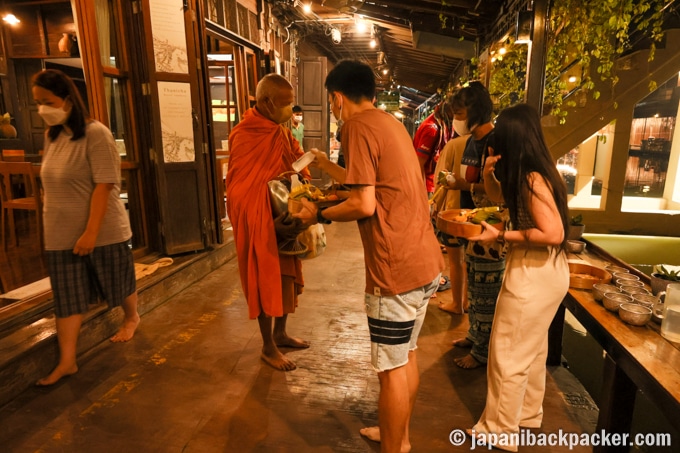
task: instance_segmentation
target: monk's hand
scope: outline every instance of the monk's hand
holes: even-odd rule
[[[299,212],[292,214],[293,217],[300,220],[307,227],[318,223],[317,218],[317,213],[318,209],[317,205],[310,201],[304,198],[299,201],[302,203],[302,208]]]
[[[277,238],[277,242],[281,243],[293,240],[303,231],[306,229],[301,220],[293,217],[292,215],[287,212],[280,215],[273,220]]]

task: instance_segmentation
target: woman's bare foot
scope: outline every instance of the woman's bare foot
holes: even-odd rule
[[[59,365],[47,376],[37,381],[35,385],[38,386],[50,386],[56,383],[63,377],[69,376],[77,373],[78,369],[77,365],[75,364],[69,366],[63,366]]]
[[[461,358],[454,359],[454,362],[460,367],[466,369],[472,369],[486,365],[480,362],[476,359],[470,354],[468,354]]]
[[[138,314],[134,318],[130,319],[125,319],[122,326],[121,326],[116,334],[110,338],[110,342],[126,342],[132,339],[137,328],[140,322],[140,318]]]
[[[440,302],[438,306],[438,308],[444,311],[455,314],[465,314],[467,311],[467,307],[461,307],[460,303],[450,302],[451,303]]]
[[[381,439],[380,434],[380,430],[378,426],[373,426],[371,427],[367,427],[360,429],[360,434],[370,440],[376,442],[380,442]],[[402,443],[400,453],[408,453],[411,451],[411,447],[410,442],[406,444]]]
[[[460,338],[458,339],[453,341],[452,344],[455,347],[467,348],[471,348],[473,344],[472,343],[469,339],[465,338]]]
[[[286,335],[274,338],[275,344],[279,347],[304,348],[310,348],[310,342],[293,337],[291,337],[286,334]]]
[[[291,360],[285,357],[278,349],[267,351],[263,347],[261,358],[264,362],[268,364],[274,368],[281,371],[290,371],[296,369],[296,364]]]

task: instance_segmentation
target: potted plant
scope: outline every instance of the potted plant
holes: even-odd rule
[[[665,291],[669,283],[680,282],[680,266],[672,266],[665,264],[658,264],[653,267],[650,280],[652,291],[654,295],[658,295],[660,292]]]
[[[568,240],[579,240],[584,232],[585,230],[585,226],[582,222],[582,215],[578,215],[576,216],[572,216],[570,221],[570,225],[568,236]]]

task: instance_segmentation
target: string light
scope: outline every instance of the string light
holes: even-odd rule
[[[307,14],[311,13],[312,9],[311,7],[311,3],[307,3],[303,4],[303,12]]]

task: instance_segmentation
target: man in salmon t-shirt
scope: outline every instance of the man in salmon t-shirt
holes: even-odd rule
[[[256,106],[246,112],[242,121],[234,128],[229,137],[230,149],[230,161],[226,181],[228,214],[232,223],[242,286],[248,304],[250,320],[257,318],[263,340],[262,360],[278,370],[287,371],[297,368],[295,363],[282,354],[278,347],[308,348],[309,342],[288,336],[286,329],[287,314],[294,312],[304,285],[300,260],[294,256],[279,254],[277,243],[289,238],[294,238],[303,228],[300,222],[284,216],[273,218],[267,183],[282,173],[292,169],[292,165],[303,153],[288,128],[281,125],[291,118],[294,98],[293,88],[286,79],[276,74],[269,74],[262,79],[256,87]],[[305,169],[302,173],[305,178],[310,179],[309,171]],[[271,271],[280,268],[280,273]],[[272,332],[272,317],[275,321]]]
[[[318,209],[314,204],[303,201],[304,209],[294,216],[308,223],[339,221],[357,221],[363,245],[366,273],[365,301],[371,344],[371,363],[377,372],[381,386],[379,401],[379,427],[362,428],[361,434],[380,443],[382,452],[410,451],[408,428],[419,381],[416,353],[416,344],[431,295],[436,291],[444,262],[430,220],[427,193],[423,191],[424,179],[408,133],[402,124],[391,115],[374,107],[375,81],[372,69],[363,63],[346,60],[338,63],[328,75],[325,82],[333,114],[338,121],[342,120],[342,143],[346,161],[346,170],[329,161],[324,152],[312,149],[318,166],[334,179],[351,188],[349,198],[336,206]]]

